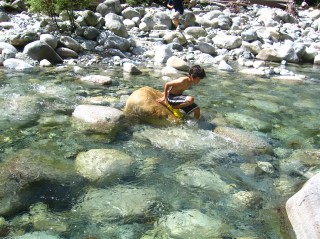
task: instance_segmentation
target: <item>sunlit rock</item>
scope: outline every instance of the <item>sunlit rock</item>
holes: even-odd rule
[[[33,66],[22,60],[13,58],[10,58],[3,61],[3,65],[6,69],[7,68],[15,70],[26,70],[31,69],[35,66]]]
[[[128,176],[129,174],[134,160],[131,156],[121,151],[113,149],[92,149],[86,152],[82,152],[78,154],[75,162],[76,170],[83,176],[88,179],[92,181],[107,182],[113,182],[118,180],[124,176]]]
[[[101,85],[110,85],[112,84],[112,80],[109,76],[97,75],[90,75],[86,76],[82,77],[81,76],[80,81],[86,82],[93,83]]]
[[[266,76],[266,74],[264,70],[252,68],[248,68],[250,69],[244,69],[240,70],[240,73],[249,75],[260,76]]]
[[[103,133],[108,133],[113,134],[115,129],[119,126],[120,122],[123,117],[123,112],[115,108],[110,107],[106,106],[92,105],[78,105],[72,114],[73,118],[73,126],[79,130],[88,131],[98,132]]]
[[[292,76],[288,75],[284,75],[282,76],[275,76],[270,78],[273,80],[280,81],[284,81],[290,83],[297,83],[299,84],[304,82],[306,77],[302,75],[294,75]]]
[[[124,72],[132,74],[138,74],[142,73],[140,69],[134,64],[132,63],[127,62],[123,64],[123,68]]]
[[[297,238],[320,238],[320,229],[319,224],[320,220],[320,216],[319,212],[320,208],[320,173],[319,173],[313,177],[306,182],[300,191],[299,191],[289,199],[286,203],[286,210],[290,221],[294,231]]]
[[[156,124],[165,124],[168,120],[172,122],[178,120],[169,109],[156,101],[158,98],[162,97],[162,92],[161,92],[150,87],[143,87],[133,92],[128,98],[125,106],[124,113],[127,117],[131,116],[140,119],[141,121],[148,122]]]
[[[167,66],[170,66],[178,70],[184,71],[187,72],[189,71],[190,67],[187,62],[180,58],[176,56],[173,56],[169,58],[166,63]]]
[[[223,232],[223,224],[221,220],[217,217],[213,218],[206,215],[197,210],[189,209],[191,210],[185,210],[178,212],[174,212],[159,219],[158,226],[164,228],[167,233],[170,237],[175,238],[204,238],[202,239],[219,238]]]
[[[138,221],[147,221],[150,216],[152,216],[152,210],[149,209],[157,203],[157,195],[155,191],[149,188],[140,188],[128,186],[116,187],[105,189],[90,189],[73,208],[74,212],[85,217],[95,223],[104,223],[114,221],[127,222]]]

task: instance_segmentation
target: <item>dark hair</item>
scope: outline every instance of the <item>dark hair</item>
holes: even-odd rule
[[[203,68],[199,65],[194,65],[194,67],[193,65],[189,71],[189,75],[191,75],[193,77],[200,77],[198,78],[202,79],[207,76],[206,75],[206,74]]]

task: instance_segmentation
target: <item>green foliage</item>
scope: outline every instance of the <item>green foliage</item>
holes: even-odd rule
[[[32,11],[42,13],[49,15],[52,19],[58,30],[59,26],[56,19],[57,14],[62,11],[66,11],[68,15],[68,17],[71,23],[71,31],[74,31],[76,29],[74,15],[74,11],[77,10],[82,10],[89,6],[90,4],[90,0],[27,0],[28,5],[29,4],[31,12]]]
[[[148,5],[150,4],[150,1],[148,0],[126,0],[126,3],[131,6],[135,6]]]

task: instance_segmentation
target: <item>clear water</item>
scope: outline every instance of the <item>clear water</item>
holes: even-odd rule
[[[78,178],[68,179],[58,187],[56,183],[35,183],[28,188],[32,196],[25,201],[25,205],[4,217],[10,229],[10,236],[21,235],[35,231],[50,231],[64,238],[140,238],[153,228],[159,218],[173,211],[180,211],[186,209],[196,209],[213,218],[219,218],[225,225],[220,238],[246,237],[251,238],[293,238],[292,230],[286,219],[284,207],[285,202],[307,178],[302,175],[287,175],[287,172],[277,169],[271,174],[245,174],[239,169],[244,162],[271,162],[274,166],[293,151],[299,149],[319,149],[320,129],[320,80],[317,69],[307,66],[293,68],[295,72],[308,75],[308,79],[303,83],[294,83],[231,73],[218,72],[213,67],[205,66],[207,77],[198,85],[188,91],[195,96],[201,108],[203,120],[207,123],[216,124],[217,122],[254,132],[267,139],[273,146],[275,154],[259,155],[251,155],[244,159],[229,152],[221,153],[218,149],[223,148],[226,152],[234,146],[225,142],[211,141],[214,136],[210,129],[197,127],[189,121],[181,125],[176,125],[165,128],[133,123],[118,133],[115,139],[109,140],[106,135],[88,134],[75,130],[70,122],[71,115],[76,105],[82,104],[86,98],[106,96],[105,105],[123,109],[126,96],[142,86],[149,86],[162,90],[161,68],[145,67],[141,76],[129,76],[123,73],[120,68],[111,68],[107,66],[93,67],[85,68],[85,73],[77,74],[70,68],[43,69],[26,72],[0,71],[0,159],[3,166],[20,154],[39,158],[43,155],[53,160],[44,167],[56,167],[67,164],[71,168],[78,153],[97,148],[112,148],[124,151],[135,158],[136,164],[135,175],[119,180],[118,184],[150,188],[158,192],[160,204],[154,206],[154,211],[151,217],[125,222],[118,220],[106,224],[92,221],[88,218],[73,214],[71,209],[88,188],[96,186]],[[179,166],[189,164],[191,171],[195,166],[200,167],[205,171],[214,171],[227,184],[239,191],[252,191],[261,193],[260,201],[249,208],[231,204],[230,193],[211,188],[181,185],[173,176],[179,172]],[[42,201],[54,218],[47,230],[45,226],[37,227],[31,222],[32,206]],[[83,83],[79,81],[80,75],[99,74],[111,76],[117,82],[111,86],[102,86]],[[233,116],[242,115],[263,121],[263,126],[234,120]],[[275,185],[283,180],[294,181],[292,190],[280,192]],[[176,145],[169,145],[163,140],[171,131],[180,133],[169,137],[177,137]],[[53,226],[57,221],[62,221],[67,229]],[[100,188],[107,188],[115,185],[99,185]],[[152,158],[157,158],[157,163],[153,162]],[[43,224],[49,220],[47,216]]]

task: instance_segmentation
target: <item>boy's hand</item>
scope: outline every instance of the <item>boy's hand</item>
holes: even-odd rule
[[[164,96],[155,100],[157,101],[157,102],[165,106],[166,106],[167,102],[168,103],[165,97]]]

